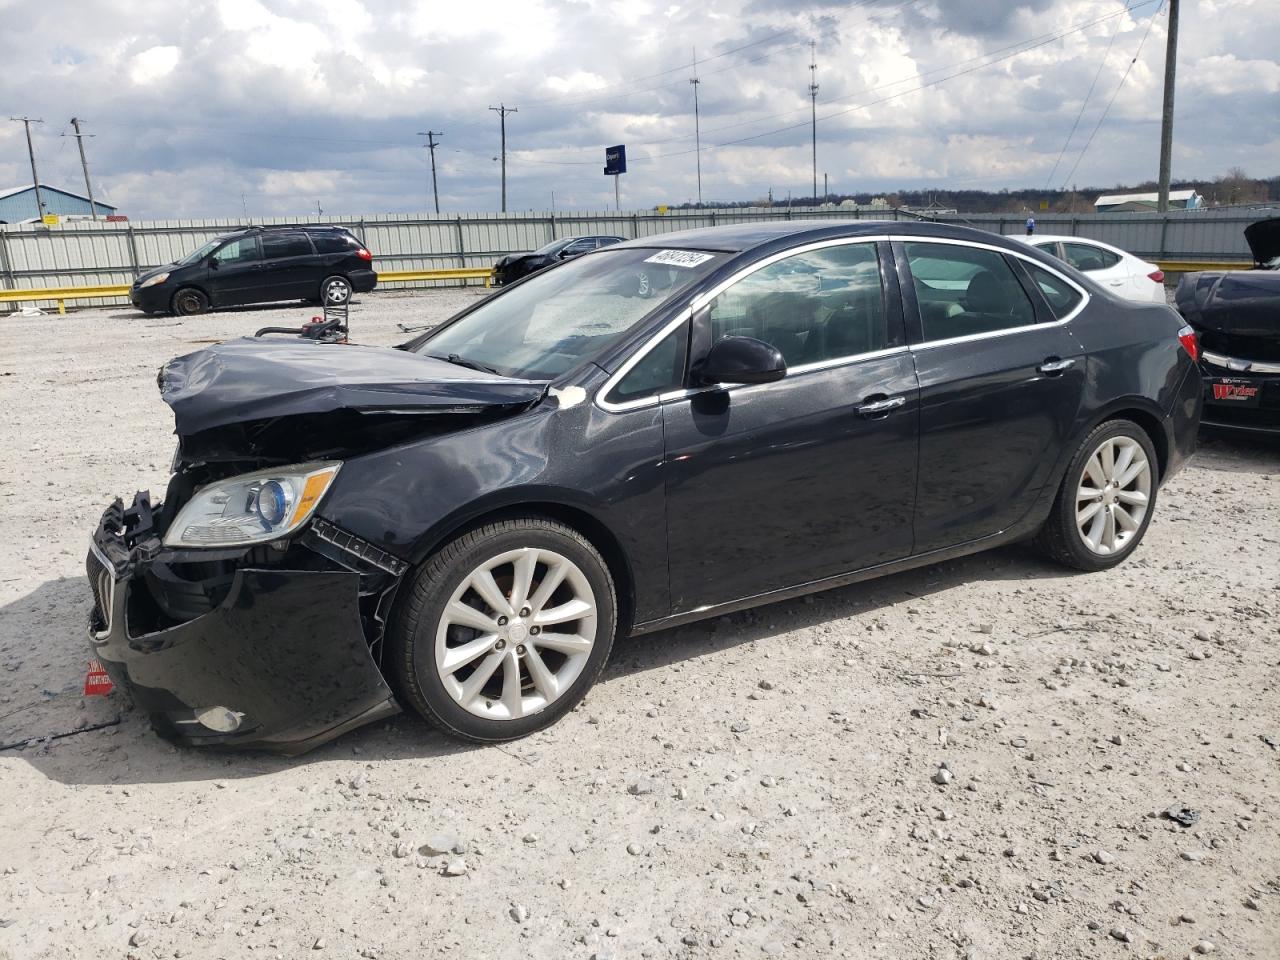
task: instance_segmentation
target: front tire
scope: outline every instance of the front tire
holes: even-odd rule
[[[175,315],[188,316],[206,313],[209,308],[208,298],[201,290],[191,287],[178,290],[175,294],[172,301],[172,311]]]
[[[569,527],[543,518],[527,517],[494,522],[466,533],[443,547],[418,568],[396,610],[388,631],[388,656],[399,691],[427,720],[457,738],[486,743],[514,740],[551,725],[581,701],[606,664],[618,625],[615,587],[606,564],[590,542]]]
[[[1051,558],[1067,566],[1091,572],[1109,569],[1124,561],[1140,543],[1153,515],[1158,489],[1158,461],[1152,441],[1145,431],[1133,421],[1118,419],[1101,423],[1086,437],[1070,463],[1049,516],[1036,537],[1037,546]]]

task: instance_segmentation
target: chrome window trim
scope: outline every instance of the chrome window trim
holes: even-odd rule
[[[937,243],[983,249],[1016,257],[1048,272],[1066,283],[1080,294],[1081,300],[1066,316],[1052,321],[942,339],[925,341],[910,346],[913,352],[928,349],[972,342],[1026,332],[1066,326],[1085,309],[1091,299],[1090,293],[1078,283],[1055,268],[1019,251],[1006,249],[998,246],[969,240],[901,235],[893,235],[888,238],[893,242]]]
[[[667,324],[647,342],[638,348],[595,394],[596,405],[607,412],[621,412],[638,409],[703,392],[709,389],[734,389],[730,388],[708,387],[677,390],[621,402],[613,402],[606,399],[607,395],[627,373],[663,339],[686,320],[691,321],[695,314],[731,286],[757,271],[789,257],[830,247],[888,241],[888,235],[830,238],[786,249],[745,267],[694,299],[689,308]],[[857,354],[801,365],[787,370],[787,375],[806,373],[880,355],[887,355],[905,350],[905,346]]]
[[[1203,360],[1207,363],[1232,373],[1266,373],[1271,374],[1280,373],[1280,363],[1247,360],[1242,358],[1237,358],[1211,351],[1204,350],[1201,355]],[[1239,365],[1233,368],[1232,364]]]

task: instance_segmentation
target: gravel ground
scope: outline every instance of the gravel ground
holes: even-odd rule
[[[82,699],[88,593],[82,577],[86,538],[106,502],[139,487],[163,488],[172,422],[153,385],[158,364],[207,341],[309,316],[295,307],[177,320],[106,308],[55,317],[3,319],[0,396],[9,423],[0,440],[0,743],[121,719],[117,726],[0,753],[0,957],[530,957],[1169,958],[1205,954],[1274,960],[1280,952],[1280,446],[1207,438],[1194,462],[1165,488],[1145,543],[1126,565],[1106,575],[1069,574],[1018,546],[626,642],[586,703],[550,731],[505,747],[462,747],[408,715],[348,735],[301,759],[212,754],[168,746],[119,697]],[[367,295],[352,311],[356,338],[385,344],[403,338],[394,326],[446,317],[478,292]],[[1199,820],[1186,828],[1159,814],[1172,806],[1194,808]]]

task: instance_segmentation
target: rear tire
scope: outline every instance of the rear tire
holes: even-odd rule
[[[208,297],[197,288],[189,287],[177,291],[172,300],[172,311],[175,315],[184,316],[196,315],[206,313],[209,308]]]
[[[618,624],[615,587],[606,564],[590,542],[573,529],[544,518],[524,517],[490,523],[460,536],[432,555],[413,575],[391,618],[387,636],[389,665],[399,692],[424,718],[451,735],[472,742],[491,743],[517,739],[549,726],[579,703],[598,678],[608,658]]]
[[[1153,514],[1158,492],[1158,460],[1150,437],[1140,426],[1129,420],[1118,419],[1101,423],[1084,439],[1068,467],[1049,516],[1037,534],[1035,544],[1044,554],[1063,565],[1090,572],[1112,568],[1125,560],[1141,542]]]
[[[349,281],[343,276],[335,275],[326,278],[322,283],[320,289],[320,306],[340,306],[348,303],[352,296],[352,289]]]

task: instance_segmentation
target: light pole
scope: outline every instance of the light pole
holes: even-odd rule
[[[1172,137],[1178,26],[1179,0],[1169,0],[1169,17],[1164,80],[1158,202],[1158,211],[1163,213],[1168,211],[1171,170]]]

